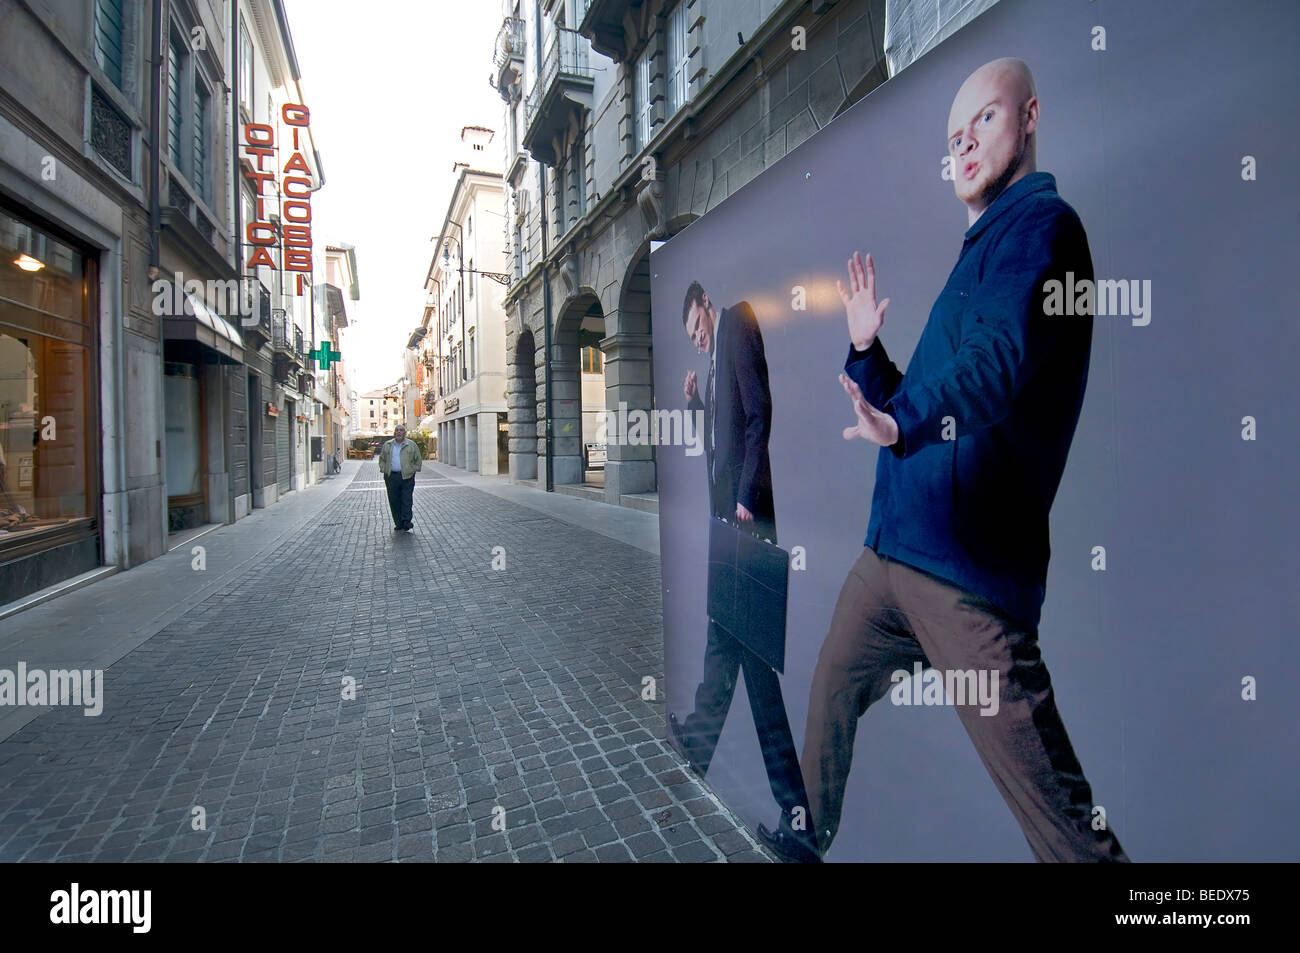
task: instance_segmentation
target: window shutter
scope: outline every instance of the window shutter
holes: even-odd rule
[[[94,46],[96,60],[112,82],[120,89],[123,85],[123,48],[125,16],[124,9],[124,0],[96,0],[95,9]]]

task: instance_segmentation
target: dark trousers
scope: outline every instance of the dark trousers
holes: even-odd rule
[[[896,561],[879,557],[866,547],[845,580],[813,678],[802,767],[820,845],[825,851],[838,830],[858,719],[893,687],[891,676],[900,669],[911,675],[915,661],[940,671],[975,670],[997,674],[998,704],[996,715],[983,715],[977,700],[954,706],[992,779],[1020,825],[1037,861],[1128,861],[1111,830],[1093,830],[1092,794],[1057,710],[1049,674],[1038,649],[1037,632],[1020,625],[987,600]]]
[[[396,528],[404,528],[412,522],[414,476],[410,479],[402,479],[400,473],[389,472],[385,476],[389,506]]]
[[[787,716],[777,673],[744,645],[710,621],[702,680],[695,693],[695,709],[682,723],[682,732],[687,755],[702,774],[707,772],[731,703],[738,674],[743,667],[747,691],[772,793],[787,820],[796,806],[807,817],[809,803]],[[811,832],[811,822],[806,821],[807,829]]]

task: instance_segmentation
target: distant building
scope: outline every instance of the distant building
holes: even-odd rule
[[[437,298],[436,322],[426,306],[425,318],[432,325],[424,336],[435,335],[437,398],[433,414],[440,461],[485,474],[504,473],[508,468],[508,433],[504,295],[509,276],[505,272],[504,200],[498,150],[491,148],[494,130],[472,125],[460,131],[464,158],[453,166],[457,175],[447,213],[440,227],[435,254],[426,277],[426,289]]]
[[[390,435],[398,424],[403,422],[401,403],[401,384],[394,384],[386,387],[366,392],[358,397],[358,408],[360,416],[357,435],[364,437],[369,436]]]

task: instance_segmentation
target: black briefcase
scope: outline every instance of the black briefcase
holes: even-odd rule
[[[786,551],[727,521],[714,517],[709,525],[708,614],[712,621],[743,644],[779,673],[783,673],[784,665],[788,591],[789,556]]]

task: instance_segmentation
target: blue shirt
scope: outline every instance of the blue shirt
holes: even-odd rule
[[[1023,624],[1036,629],[1040,616],[1050,552],[1048,514],[1060,481],[1084,397],[1091,347],[1092,317],[1044,315],[1044,282],[1073,273],[1074,282],[1094,278],[1086,234],[1076,212],[1057,194],[1054,176],[1040,172],[1027,175],[1003,192],[967,231],[957,262],[933,307],[904,375],[890,361],[879,338],[863,353],[851,346],[844,368],[872,405],[894,416],[901,436],[892,448],[880,448],[866,546],[985,598]]]

